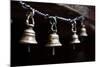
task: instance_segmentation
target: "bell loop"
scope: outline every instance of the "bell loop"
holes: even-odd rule
[[[32,12],[31,11],[26,20],[26,25],[29,26],[34,27],[34,20]],[[30,19],[32,20],[31,24],[29,20]]]
[[[51,29],[53,32],[57,32],[57,25],[56,27],[57,23],[56,17],[51,16],[49,17],[50,19]]]

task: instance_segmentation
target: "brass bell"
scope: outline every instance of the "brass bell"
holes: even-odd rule
[[[33,17],[34,13],[33,12],[35,11],[31,12],[30,13],[27,18],[26,21],[27,29],[24,30],[24,34],[21,40],[20,41],[21,43],[28,44],[37,44],[37,42],[35,38],[35,31],[33,30],[34,24],[34,18]],[[31,16],[32,22],[33,23],[29,23],[29,19]]]
[[[46,46],[49,47],[62,46],[62,45],[59,41],[59,37],[57,33],[53,33],[49,35],[49,37],[48,42]]]
[[[77,43],[75,44],[80,43],[80,40],[78,38],[78,36],[75,32],[72,36],[73,39],[71,43],[73,44]]]
[[[72,32],[75,34],[72,35],[72,39],[74,39],[70,42],[73,44],[81,43],[80,42],[80,41],[77,34],[76,35],[77,31],[76,26],[76,22],[75,20],[73,25],[72,23]]]
[[[29,28],[25,30],[24,33],[24,34],[21,40],[20,41],[21,43],[28,44],[37,44],[37,41],[35,39],[35,33],[32,27],[30,26],[31,27],[27,27]]]
[[[81,29],[80,37],[81,36],[88,36],[87,32],[86,34],[86,29],[84,25],[83,26]]]

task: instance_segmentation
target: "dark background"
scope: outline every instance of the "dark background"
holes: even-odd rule
[[[88,37],[80,37],[79,35],[79,38],[81,42],[80,44],[70,44],[70,42],[72,39],[71,24],[62,20],[57,19],[58,23],[57,26],[58,32],[57,32],[59,36],[60,40],[60,41],[62,45],[61,47],[55,47],[55,52],[56,50],[54,57],[52,54],[52,48],[48,47],[45,47],[46,43],[47,43],[47,39],[49,34],[48,35],[48,31],[50,27],[50,26],[48,18],[46,18],[36,13],[35,14],[34,18],[35,20],[35,25],[34,29],[36,33],[36,39],[38,43],[39,44],[22,44],[19,42],[24,32],[25,27],[26,29],[25,22],[26,18],[27,18],[26,14],[30,12],[30,10],[22,8],[21,4],[17,1],[11,1],[11,35],[11,66],[17,66],[34,65],[47,64],[62,63],[79,62],[90,61],[94,61],[95,59],[95,13],[95,7],[93,6],[84,6],[87,7],[89,10],[88,15],[87,15],[85,20],[84,23],[85,23],[88,35]],[[34,8],[44,13],[55,16],[59,16],[67,18],[72,18],[72,19],[81,15],[80,12],[75,11],[63,6],[61,6],[58,4],[45,3],[29,2],[24,2],[30,5]],[[80,21],[77,21],[78,35],[80,32],[80,27],[81,29],[80,22]],[[28,45],[30,45],[30,48],[31,50],[29,54],[28,50]],[[73,47],[74,45],[76,49],[74,51]]]

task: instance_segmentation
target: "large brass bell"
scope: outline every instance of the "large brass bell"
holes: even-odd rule
[[[82,25],[80,36],[88,36],[88,33],[87,35],[85,25]]]
[[[27,27],[29,28],[25,30],[24,33],[24,34],[20,42],[22,43],[29,44],[37,44],[36,40],[35,39],[35,33],[32,27]]]
[[[79,41],[78,36],[75,32],[72,36],[72,40],[73,39],[71,43],[74,44],[80,43],[80,39]]]
[[[21,40],[20,41],[21,43],[28,44],[37,44],[37,42],[35,38],[35,33],[33,29],[34,25],[34,17],[33,19],[31,12],[29,16],[28,16],[26,21],[27,29],[24,30],[24,34]],[[32,23],[30,25],[29,20],[30,16],[32,19]]]
[[[49,35],[49,37],[48,42],[46,46],[50,47],[61,46],[63,45],[59,42],[59,37],[57,33],[53,33]]]

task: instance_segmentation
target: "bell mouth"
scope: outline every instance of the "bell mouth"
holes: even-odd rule
[[[87,36],[89,35],[85,32],[83,32],[79,35],[82,36]]]
[[[73,41],[72,40],[71,44],[77,44],[81,42],[77,39]]]
[[[37,42],[27,41],[25,41],[21,40],[20,43],[25,44],[37,44]]]
[[[62,46],[62,44],[47,44],[46,47],[55,47]]]

